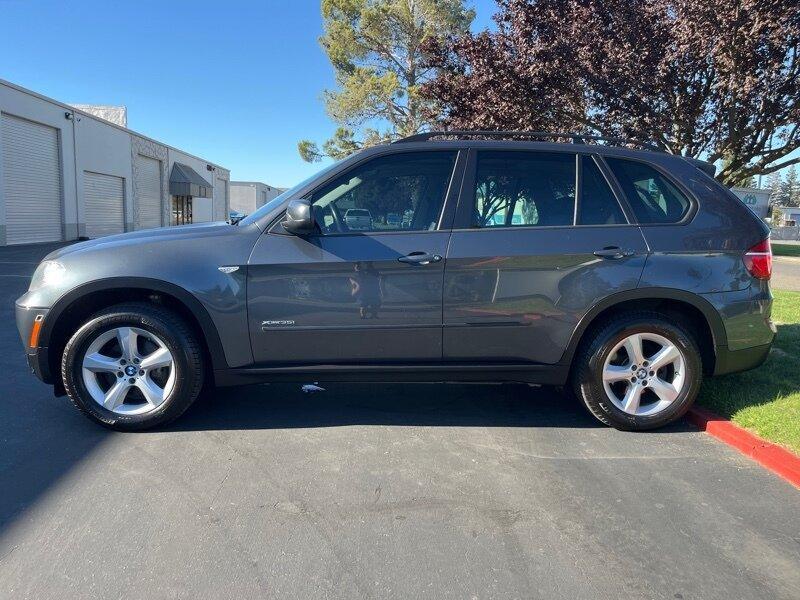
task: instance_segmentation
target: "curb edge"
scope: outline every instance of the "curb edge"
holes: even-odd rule
[[[703,431],[735,449],[754,460],[767,469],[781,477],[796,487],[800,489],[800,457],[781,447],[765,440],[726,419],[706,409],[698,407],[692,407],[686,415],[686,419]]]

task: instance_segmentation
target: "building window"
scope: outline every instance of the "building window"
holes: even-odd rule
[[[172,196],[171,225],[177,225],[192,224],[192,196]]]

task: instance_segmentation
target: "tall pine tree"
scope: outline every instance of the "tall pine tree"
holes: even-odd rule
[[[332,138],[324,142],[321,149],[314,141],[303,140],[297,144],[302,159],[312,162],[326,156],[341,158],[362,147],[416,133],[430,124],[429,111],[431,101],[420,96],[418,88],[435,74],[435,70],[424,63],[422,46],[432,38],[442,38],[466,33],[474,17],[474,11],[466,7],[463,0],[322,0],[321,5],[324,29],[320,42],[335,70],[337,88],[323,93],[327,114],[339,125]]]
[[[794,166],[788,169],[786,176],[781,185],[781,195],[785,205],[790,206],[800,206],[800,179]]]

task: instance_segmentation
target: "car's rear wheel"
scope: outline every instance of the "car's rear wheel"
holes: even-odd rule
[[[202,351],[192,332],[178,316],[164,308],[142,303],[112,306],[95,315],[79,328],[66,345],[62,359],[62,379],[70,400],[87,416],[105,426],[120,430],[141,430],[165,424],[181,415],[195,400],[201,389],[203,380]]]
[[[573,388],[576,394],[594,416],[607,425],[626,430],[645,430],[661,427],[681,417],[695,400],[702,380],[702,360],[696,341],[687,330],[658,313],[638,313],[613,317],[594,331],[582,346],[574,368]]]

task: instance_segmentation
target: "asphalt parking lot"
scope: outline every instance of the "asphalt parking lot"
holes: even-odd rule
[[[797,599],[800,592],[800,492],[726,446],[684,424],[648,434],[623,433],[596,425],[578,406],[548,391],[519,386],[375,384],[326,386],[325,393],[302,394],[298,383],[223,390],[204,398],[176,424],[163,431],[134,434],[113,433],[92,424],[28,373],[14,326],[13,301],[25,289],[36,262],[47,248],[0,248],[0,496],[0,598],[574,598]]]

